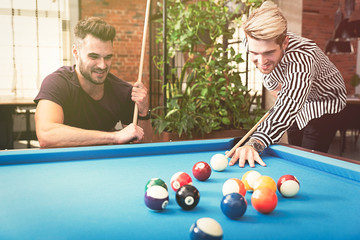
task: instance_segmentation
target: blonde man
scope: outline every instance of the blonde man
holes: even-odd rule
[[[339,119],[339,112],[346,106],[346,90],[342,76],[335,66],[313,41],[288,32],[286,19],[276,5],[268,1],[254,11],[243,25],[246,38],[244,41],[248,51],[250,59],[263,75],[263,84],[277,98],[273,110],[267,118],[257,129],[246,144],[236,150],[231,159],[229,165],[233,165],[239,160],[239,167],[243,167],[247,161],[252,168],[256,162],[263,166],[267,166],[260,157],[262,151],[270,145],[279,142],[283,134],[288,130],[288,140],[290,144],[327,153],[329,147],[336,132]]]

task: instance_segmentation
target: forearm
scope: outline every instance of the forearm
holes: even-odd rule
[[[111,144],[115,143],[115,132],[107,132],[92,130],[87,130],[56,123],[48,123],[36,128],[37,135],[41,147],[45,148],[60,147],[67,147],[97,145]]]

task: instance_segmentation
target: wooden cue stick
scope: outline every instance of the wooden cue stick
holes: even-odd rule
[[[139,70],[137,82],[141,82],[142,76],[144,59],[146,42],[146,38],[148,22],[149,17],[150,5],[151,0],[147,0],[146,9],[144,26],[142,43],[140,61]],[[138,107],[136,103],[134,108],[133,123],[136,124],[137,124],[138,118]]]
[[[246,140],[257,128],[268,116],[272,111],[273,109],[272,107],[253,127],[254,128],[250,129],[248,133],[232,148],[225,156],[228,157],[232,155],[237,148],[243,144]]]

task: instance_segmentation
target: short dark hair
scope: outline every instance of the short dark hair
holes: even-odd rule
[[[79,21],[75,27],[75,41],[83,40],[88,34],[89,34],[103,41],[109,41],[113,42],[114,39],[116,34],[115,28],[100,18],[98,17],[89,17],[89,18],[82,20]]]

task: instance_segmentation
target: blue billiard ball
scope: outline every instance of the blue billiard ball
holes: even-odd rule
[[[223,237],[223,231],[221,225],[215,220],[211,218],[200,218],[191,226],[190,231],[190,238],[193,240],[221,240]]]
[[[222,198],[221,205],[221,209],[222,211],[228,218],[233,219],[237,219],[243,216],[246,211],[247,207],[247,202],[246,200],[241,194],[237,193],[231,193],[226,195]]]

